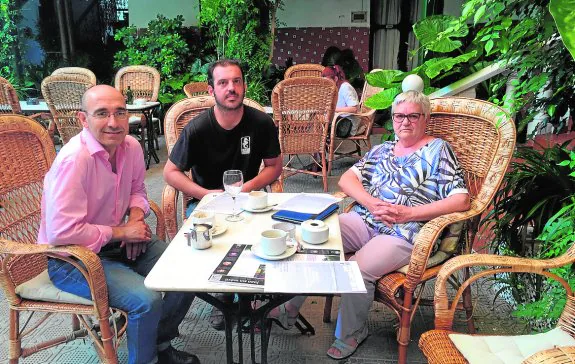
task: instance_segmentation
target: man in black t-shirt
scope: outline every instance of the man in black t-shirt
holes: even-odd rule
[[[223,191],[223,174],[225,170],[238,169],[242,171],[244,177],[243,192],[261,189],[275,181],[281,175],[282,165],[277,130],[272,120],[267,114],[243,104],[246,88],[243,78],[243,71],[238,61],[225,59],[212,63],[208,70],[208,91],[215,99],[216,105],[190,121],[184,129],[174,147],[164,168],[163,175],[166,182],[178,190],[194,198],[186,210],[187,217],[200,199],[209,193]],[[214,328],[223,329],[224,325],[223,315],[214,306],[210,322]],[[191,179],[183,173],[189,170],[193,171]],[[259,171],[262,159],[265,167]],[[221,300],[230,300],[230,296],[224,296]]]
[[[208,70],[208,88],[210,95],[214,96],[216,105],[190,121],[183,130],[170,155],[163,172],[164,178],[167,183],[198,201],[210,192],[223,192],[222,178],[224,170],[237,169],[242,171],[244,178],[243,192],[261,189],[270,184],[278,178],[282,170],[279,142],[276,128],[271,118],[266,114],[243,104],[246,88],[240,63],[234,60],[220,60],[213,63]],[[188,178],[183,172],[192,169],[192,179]],[[265,167],[260,171],[258,170],[263,159]],[[186,212],[188,216],[193,208]]]

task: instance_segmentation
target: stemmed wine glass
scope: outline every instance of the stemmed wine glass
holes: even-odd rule
[[[234,222],[243,220],[243,217],[239,215],[236,211],[236,199],[241,191],[243,184],[243,173],[239,170],[226,170],[223,175],[223,183],[225,191],[230,194],[233,200],[233,215],[228,215],[225,220],[229,221]]]

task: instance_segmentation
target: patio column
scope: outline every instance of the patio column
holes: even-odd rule
[[[62,56],[65,63],[68,64],[70,63],[70,56],[67,39],[68,39],[66,28],[65,19],[65,12],[64,7],[62,3],[63,0],[56,0],[55,4],[56,8],[56,12],[58,23],[61,48]]]

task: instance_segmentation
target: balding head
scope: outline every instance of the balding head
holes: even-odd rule
[[[113,87],[108,85],[97,85],[90,88],[83,94],[82,99],[82,109],[86,111],[88,106],[87,103],[104,95],[111,97],[119,97],[123,100],[125,100],[123,94],[119,91]]]

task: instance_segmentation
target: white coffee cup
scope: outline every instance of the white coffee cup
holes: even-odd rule
[[[285,231],[287,234],[287,238],[294,239],[295,239],[296,235],[296,225],[292,223],[286,222],[280,222],[272,225],[272,228]]]
[[[251,191],[248,195],[247,204],[247,208],[250,209],[254,210],[263,209],[267,207],[268,205],[268,196],[267,192],[263,191]]]
[[[193,224],[195,225],[200,224],[204,224],[209,225],[213,227],[215,224],[215,216],[214,212],[210,211],[201,211],[197,210],[199,211],[193,211],[190,217]]]
[[[134,100],[134,104],[137,105],[143,105],[147,103],[146,99],[142,98],[138,98]]]
[[[287,233],[285,231],[277,229],[269,229],[271,230],[266,230],[261,233],[260,244],[261,252],[266,255],[271,256],[275,256],[283,254],[286,250],[287,247],[286,244]]]

